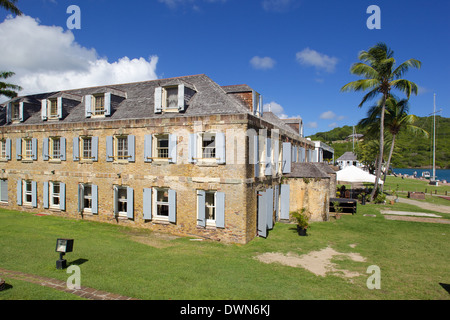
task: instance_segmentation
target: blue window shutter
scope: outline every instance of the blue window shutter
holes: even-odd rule
[[[105,116],[110,116],[111,114],[111,94],[110,92],[106,92],[104,98],[106,99],[104,100],[105,106]]]
[[[287,142],[284,142],[282,146],[283,148],[283,165],[282,172],[285,173],[290,173],[291,171],[291,143]]]
[[[84,208],[84,185],[80,183],[78,186],[78,212],[83,212]]]
[[[221,132],[217,132],[219,133],[216,133],[216,141],[215,139],[216,145],[216,153],[217,163],[220,164],[225,164],[226,162],[226,150],[225,133]]]
[[[62,97],[58,97],[57,100],[57,117],[60,119],[62,119],[62,112],[63,102]]]
[[[281,187],[280,192],[280,219],[282,219],[289,220],[290,200],[290,186],[286,184],[283,184],[279,187]]]
[[[189,134],[189,143],[188,158],[189,156],[188,162],[191,163],[197,163],[197,134],[195,133],[191,134]]]
[[[276,139],[272,142],[274,143],[273,148],[274,148],[273,153],[273,159],[274,167],[273,169],[275,170],[274,175],[278,174],[279,168],[279,141],[280,140]]]
[[[143,191],[143,216],[144,220],[151,220],[152,218],[152,189],[150,188],[144,188]]]
[[[273,190],[274,189],[270,188],[266,190],[267,215],[267,228],[269,229],[273,229]]]
[[[22,122],[24,121],[24,104],[25,103],[21,102],[19,104],[19,121]]]
[[[267,202],[266,198],[267,196],[266,192],[260,191],[258,193],[257,191],[258,205],[258,212],[257,216],[258,220],[257,226],[258,230],[258,235],[262,237],[267,237]]]
[[[265,175],[267,176],[272,174],[272,147],[271,138],[266,138],[266,152],[265,171]]]
[[[17,160],[21,160],[22,158],[22,140],[21,138],[17,138],[16,141],[16,158]]]
[[[43,207],[46,209],[50,208],[49,207],[49,184],[47,181],[43,183]]]
[[[33,207],[37,207],[37,183],[36,181],[32,181],[32,205]]]
[[[113,153],[113,137],[111,136],[107,136],[106,139],[106,160],[107,162],[111,162],[114,160]]]
[[[43,120],[47,120],[48,116],[47,115],[47,107],[48,101],[47,99],[43,99],[42,101],[41,99],[41,119]]]
[[[205,227],[206,226],[205,209],[205,198],[206,198],[204,190],[197,190],[197,219],[198,225]]]
[[[221,228],[225,228],[225,193],[223,192],[216,192],[216,227]]]
[[[22,180],[17,180],[17,203],[18,205],[22,205]]]
[[[144,162],[148,163],[152,162],[152,135],[145,135],[144,142]],[[170,150],[170,147],[169,148]]]
[[[177,161],[177,135],[173,134],[170,134],[169,137],[169,162],[172,163],[176,163]]]
[[[11,160],[11,139],[7,138],[6,141],[6,158],[7,160]]]
[[[117,215],[118,213],[118,187],[116,186],[113,187],[114,195],[114,214]]]
[[[13,120],[11,120],[12,114],[12,103],[8,103],[6,109],[6,123],[9,123]]]
[[[275,217],[275,221],[278,221],[279,217],[279,185],[275,185],[274,190],[274,199]]]
[[[161,87],[157,87],[155,88],[154,99],[154,113],[161,113],[162,111],[162,89]]]
[[[135,162],[135,136],[133,135],[128,135],[128,161],[131,162]]]
[[[79,161],[79,139],[78,137],[74,137],[73,140],[73,161]]]
[[[178,84],[178,111],[184,111],[185,109],[185,103],[184,96],[185,88],[184,84],[180,84],[179,86]]]
[[[37,140],[38,139],[34,138],[32,140],[32,160],[37,160]]]
[[[253,137],[254,143],[254,169],[255,177],[259,177],[260,176],[260,172],[259,153],[259,139],[258,135],[256,135]]]
[[[61,155],[60,158],[62,161],[66,161],[66,138],[62,137],[60,139],[60,151]]]
[[[84,97],[85,101],[85,117],[90,119],[92,111],[91,107],[92,109],[91,103],[92,105],[92,95],[87,95]]]
[[[49,160],[49,138],[44,138],[43,141],[43,160],[45,161]]]
[[[92,148],[91,150],[93,161],[98,161],[98,148],[99,138],[97,136],[93,136],[92,139]]]
[[[129,219],[133,219],[134,215],[134,192],[133,188],[129,187],[127,187],[127,216]]]
[[[66,192],[66,187],[65,183],[61,183],[60,181],[60,210],[63,210],[63,212],[66,208],[66,196],[65,198]]]
[[[92,200],[91,205],[92,203],[92,208],[91,210],[92,214],[98,214],[98,186],[96,185],[91,185]]]
[[[169,222],[176,223],[176,191],[171,189],[168,190],[169,202]]]

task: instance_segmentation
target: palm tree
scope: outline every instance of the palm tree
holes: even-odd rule
[[[391,162],[396,137],[401,130],[406,130],[414,134],[422,134],[428,137],[428,132],[421,128],[414,125],[418,118],[417,116],[408,114],[409,110],[409,102],[406,98],[399,101],[391,95],[386,101],[385,108],[385,126],[386,128],[392,136],[392,140],[383,180],[385,182],[387,173]],[[371,107],[368,112],[368,117],[361,120],[357,125],[367,126],[370,132],[379,127],[380,122],[381,108],[380,101],[378,105]]]
[[[404,62],[397,67],[395,59],[393,57],[394,53],[385,43],[378,43],[367,51],[360,52],[358,58],[360,62],[354,63],[350,69],[351,73],[365,78],[351,82],[342,87],[341,91],[369,91],[363,98],[359,106],[360,108],[366,102],[374,98],[380,94],[382,95],[381,106],[380,129],[380,149],[376,173],[376,182],[380,178],[383,155],[384,141],[384,119],[386,102],[392,89],[397,89],[406,94],[408,99],[412,93],[417,94],[418,88],[416,84],[405,79],[401,79],[402,75],[412,67],[420,69],[422,63],[415,59],[410,59]],[[370,196],[371,201],[374,197],[378,186],[377,183]]]
[[[22,15],[22,13],[17,7],[15,4],[17,1],[18,0],[0,0],[0,7],[2,7],[7,10],[17,15]]]
[[[7,83],[2,81],[0,81],[0,95],[3,95],[8,97],[12,99],[13,98],[17,97],[17,92],[15,91],[19,91],[23,89],[20,86],[12,84]],[[16,73],[12,72],[0,72],[0,79],[6,79],[14,75]]]

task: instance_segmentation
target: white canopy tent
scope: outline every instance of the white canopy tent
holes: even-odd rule
[[[371,183],[375,183],[375,180],[376,176],[369,173],[357,167],[352,165],[353,166],[348,166],[341,170],[336,172],[336,178],[339,183],[347,182],[350,183],[366,182]],[[379,184],[383,184],[383,180],[379,179]]]

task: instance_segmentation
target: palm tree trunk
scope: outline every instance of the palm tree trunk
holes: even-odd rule
[[[394,146],[396,135],[397,134],[393,134],[391,146],[386,169],[384,173],[383,181],[383,185],[381,187],[381,191],[383,191],[384,186],[386,179],[387,173],[389,169],[390,164],[392,155],[393,154]]]
[[[381,174],[382,161],[383,157],[384,145],[384,125],[385,107],[387,98],[387,94],[386,92],[383,96],[382,107],[380,121],[380,144],[379,149],[380,147],[378,162],[377,166],[375,182],[374,187],[370,195],[370,201],[373,201],[376,192],[378,188],[378,182],[380,178]]]

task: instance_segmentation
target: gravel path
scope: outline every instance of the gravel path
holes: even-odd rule
[[[411,204],[420,207],[424,209],[440,212],[445,213],[450,213],[450,206],[443,205],[439,205],[420,201],[404,198],[400,198],[399,196],[399,202],[404,203]]]

